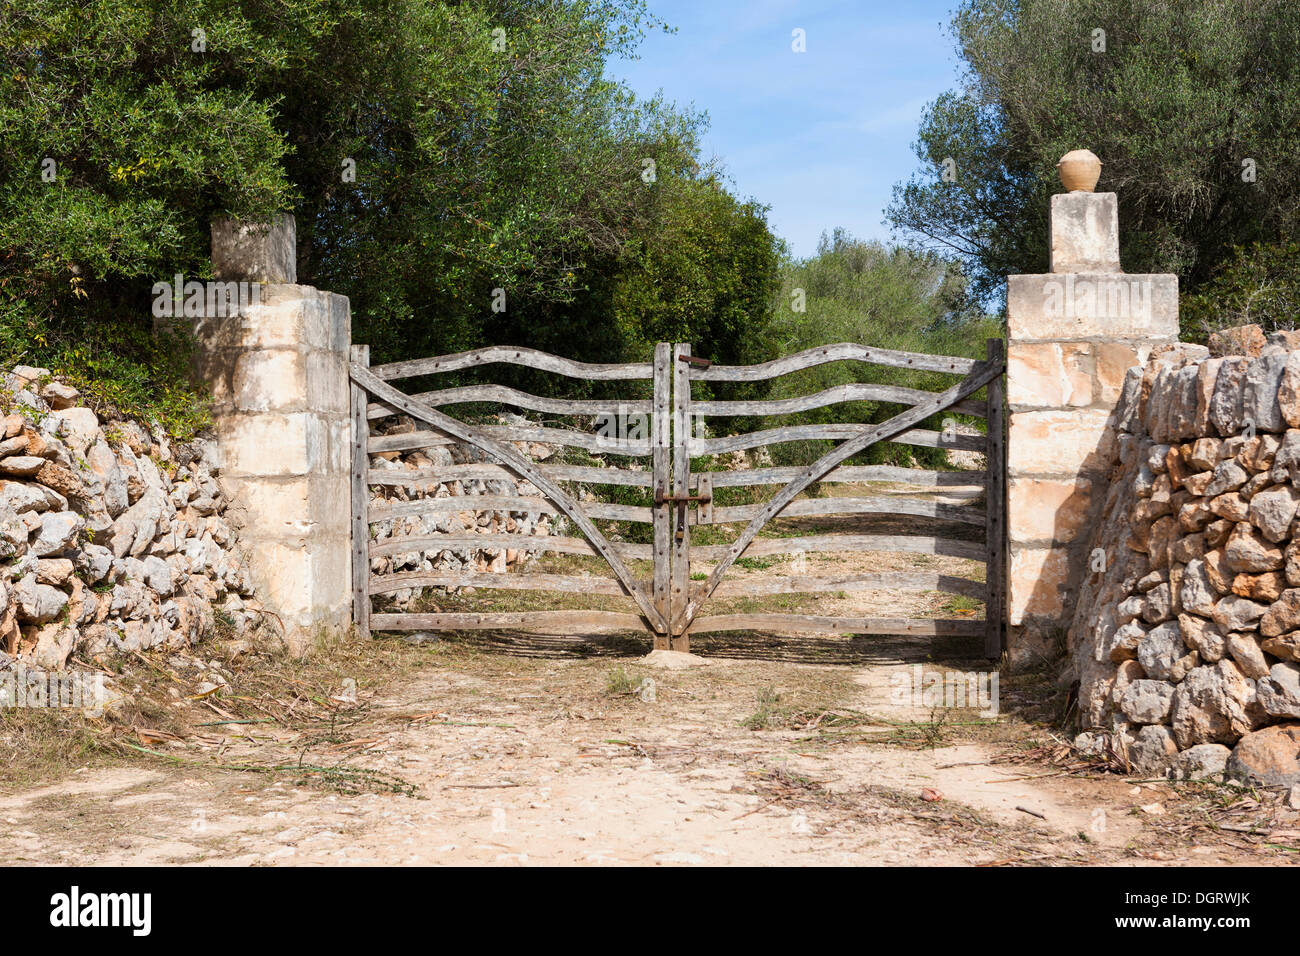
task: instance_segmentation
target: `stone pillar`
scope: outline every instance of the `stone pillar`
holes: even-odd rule
[[[1008,324],[1007,402],[1010,414],[1008,448],[1009,648],[1013,662],[1046,649],[1068,624],[1077,591],[1088,569],[1087,534],[1114,450],[1112,419],[1128,368],[1145,362],[1154,347],[1178,341],[1178,284],[1176,275],[1130,275],[1122,272],[1119,260],[1117,195],[1077,190],[1051,197],[1051,274],[1008,276],[1007,306]]]
[[[291,648],[302,649],[316,628],[348,627],[350,620],[350,470],[348,352],[350,344],[350,307],[346,297],[296,284],[295,231],[293,217],[281,216],[269,227],[219,220],[212,226],[212,260],[217,280],[240,283],[239,310],[213,309],[210,296],[204,316],[190,320],[197,341],[196,368],[213,395],[215,422],[222,462],[221,479],[231,504],[227,512],[262,603],[278,615]]]

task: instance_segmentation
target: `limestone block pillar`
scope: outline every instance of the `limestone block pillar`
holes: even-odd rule
[[[1110,423],[1128,368],[1145,362],[1154,347],[1178,341],[1178,285],[1176,275],[1132,275],[1122,272],[1119,259],[1118,207],[1116,194],[1080,190],[1051,197],[1051,274],[1009,276],[1007,295],[1008,335],[1007,398],[1009,413],[1008,456],[1008,581],[1009,647],[1013,661],[1045,647],[1069,622],[1076,593],[1089,568],[1086,551],[1088,525],[1102,496],[1115,440]]]
[[[317,627],[347,627],[350,622],[350,401],[347,362],[351,336],[348,298],[297,284],[293,217],[281,216],[271,226],[254,227],[225,220],[213,223],[212,258],[217,279],[240,284],[239,310],[209,308],[201,318],[190,320],[197,341],[196,370],[212,391],[222,465],[220,479],[232,504],[227,512],[262,603],[278,616],[291,646],[302,647]]]

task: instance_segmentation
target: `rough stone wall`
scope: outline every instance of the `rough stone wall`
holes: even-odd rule
[[[1210,356],[1202,346],[1172,346],[1127,374],[1115,418],[1116,432],[1110,478],[1100,515],[1088,542],[1090,569],[1082,576],[1069,637],[1071,667],[1079,685],[1082,748],[1123,753],[1144,773],[1172,769],[1188,775],[1227,773],[1267,785],[1300,784],[1300,708],[1300,390],[1300,351],[1290,351],[1292,333],[1281,333],[1254,356]]]
[[[538,511],[509,511],[476,509],[473,498],[484,495],[538,497],[539,509],[550,510],[539,490],[528,481],[509,478],[468,479],[447,481],[432,480],[415,486],[371,485],[370,496],[371,524],[372,541],[379,543],[395,536],[420,536],[488,534],[517,534],[523,537],[565,533],[567,518]],[[491,548],[437,547],[370,558],[370,573],[377,575],[417,572],[434,573],[504,573],[518,570],[538,553],[524,548]],[[454,442],[447,445],[406,452],[385,452],[370,456],[371,469],[396,472],[489,462],[483,452],[468,443]],[[396,502],[447,497],[464,498],[463,506],[455,510],[379,519],[383,509]],[[397,611],[412,608],[424,589],[406,588],[375,597],[375,609]],[[399,434],[416,430],[416,424],[400,415],[375,429],[376,434]],[[513,447],[539,461],[555,454],[555,447],[534,443],[514,442]]]
[[[1178,287],[1176,275],[1127,275],[1120,269],[1116,194],[1074,192],[1051,197],[1051,274],[1008,276],[1008,598],[1009,648],[1013,662],[1043,648],[1069,622],[1076,586],[1084,572],[1084,545],[1113,448],[1112,416],[1127,369],[1145,361],[1153,348],[1178,340]]]
[[[252,584],[226,517],[228,502],[213,440],[171,445],[163,432],[126,419],[102,420],[92,409],[79,405],[77,390],[51,379],[47,370],[21,366],[2,377],[7,410],[0,425],[0,670],[20,665],[61,671],[74,655],[87,661],[115,651],[190,645],[213,630],[218,615],[236,633],[262,620],[261,607],[252,597]]]

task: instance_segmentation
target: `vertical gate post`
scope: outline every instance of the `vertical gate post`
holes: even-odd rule
[[[673,352],[670,343],[657,343],[654,353],[652,419],[653,436],[652,463],[652,494],[657,501],[653,506],[653,600],[656,608],[668,624],[667,629],[654,635],[654,649],[670,650],[672,606],[670,594],[670,553],[672,505],[664,498],[670,489],[670,471],[672,464],[672,412]]]
[[[370,637],[368,488],[367,477],[369,466],[368,443],[367,392],[354,382],[350,382],[351,436],[351,568],[353,621],[359,633],[366,638]],[[369,345],[354,345],[350,349],[350,361],[359,366],[370,367]]]
[[[1121,269],[1117,194],[1086,190],[1059,193],[1050,198],[1050,274],[1007,276],[1008,353],[1006,382],[1008,413],[1008,650],[1012,664],[1052,654],[1072,615],[1079,584],[1087,572],[1087,529],[1102,500],[1116,440],[1112,420],[1129,367],[1144,364],[1154,348],[1178,341],[1178,278],[1171,274],[1126,274]]]
[[[673,349],[672,371],[673,381],[673,468],[671,494],[682,499],[689,495],[690,451],[690,365],[680,359],[691,354],[691,344],[678,342]],[[671,568],[671,607],[669,648],[676,651],[689,652],[689,637],[685,632],[683,612],[689,600],[690,576],[689,566],[690,532],[687,509],[684,504],[674,503],[672,507],[673,542]]]
[[[215,429],[222,465],[219,480],[231,503],[227,514],[259,599],[283,627],[285,642],[295,651],[306,650],[318,629],[346,627],[349,619],[349,520],[345,508],[349,474],[349,401],[347,364],[350,339],[350,307],[346,297],[297,284],[295,252],[296,230],[292,216],[282,215],[265,225],[220,218],[211,225],[214,283],[209,287],[204,314],[183,319],[195,337],[194,373],[211,388]],[[231,315],[229,298],[217,294],[219,284],[227,293],[239,289],[237,311]]]
[[[1003,379],[1000,375],[987,386],[987,409],[986,500],[985,505],[987,550],[986,571],[986,617],[985,656],[993,660],[1001,656],[1004,645],[1005,589],[1005,456]],[[1001,364],[1004,359],[1004,348],[1001,339],[989,338],[986,344],[987,362]]]

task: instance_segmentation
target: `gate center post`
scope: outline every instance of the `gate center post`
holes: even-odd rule
[[[688,622],[683,613],[689,601],[690,575],[690,531],[684,499],[689,493],[690,459],[690,365],[681,358],[691,355],[691,344],[679,343],[673,346],[672,370],[673,390],[672,414],[673,424],[672,473],[671,494],[682,502],[682,507],[674,508],[675,524],[672,540],[669,650],[689,652]]]

